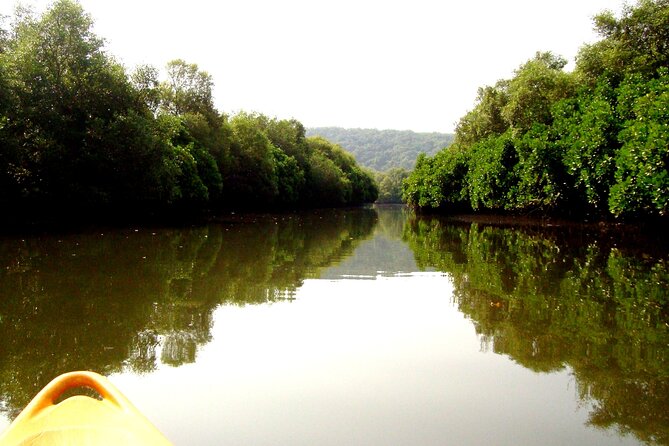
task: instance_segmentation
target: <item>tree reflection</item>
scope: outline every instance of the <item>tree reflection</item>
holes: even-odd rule
[[[529,369],[539,372],[555,371],[568,366],[573,370],[580,398],[593,405],[588,422],[594,426],[616,427],[623,432],[630,432],[648,443],[669,444],[669,254],[664,243],[629,228],[624,230],[575,227],[542,228],[528,227],[514,229],[476,224],[458,224],[435,218],[415,217],[405,227],[404,237],[411,247],[421,268],[434,267],[451,274],[454,284],[454,299],[460,310],[473,321],[484,349],[508,356]]]
[[[214,309],[221,304],[245,305],[272,302],[291,297],[304,280],[351,253],[359,242],[372,234],[377,221],[376,211],[369,209],[235,218],[202,227],[180,229],[157,228],[153,229],[103,230],[83,234],[0,239],[0,403],[0,408],[14,417],[39,390],[57,374],[78,369],[86,369],[108,374],[127,369],[143,374],[154,370],[160,362],[174,366],[195,361],[198,347],[210,340]]]

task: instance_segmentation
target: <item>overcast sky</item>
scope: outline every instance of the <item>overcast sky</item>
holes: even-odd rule
[[[241,110],[256,111],[281,118],[296,118],[308,127],[325,126],[452,132],[459,118],[473,106],[478,87],[512,76],[513,70],[539,51],[552,51],[569,59],[571,68],[580,45],[597,40],[592,28],[592,15],[607,9],[619,14],[624,2],[620,0],[462,0],[458,1],[414,0],[218,0],[79,0],[85,10],[93,16],[97,34],[106,39],[108,51],[130,69],[145,62],[162,68],[168,60],[181,58],[212,74],[215,82],[215,102],[219,110],[231,113]],[[12,0],[0,0],[0,13],[11,14],[16,3]],[[40,13],[50,1],[24,1]]]

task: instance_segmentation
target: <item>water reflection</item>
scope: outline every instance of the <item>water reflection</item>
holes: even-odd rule
[[[624,231],[569,227],[516,229],[475,224],[459,224],[438,219],[415,217],[407,225],[403,234],[421,267],[433,267],[451,274],[454,284],[454,300],[460,311],[472,320],[480,337],[483,349],[507,356],[526,367],[538,372],[548,372],[570,367],[575,377],[579,399],[593,407],[588,422],[597,427],[615,427],[623,433],[632,433],[647,443],[669,444],[669,255],[664,243],[628,228]]]
[[[303,417],[330,420],[329,430],[313,423],[313,435],[334,432],[341,428],[331,417],[334,394],[339,398],[340,418],[358,423],[363,444],[387,443],[388,425],[404,433],[404,444],[439,444],[460,427],[462,444],[495,432],[507,432],[509,445],[536,433],[534,428],[523,431],[521,424],[549,424],[551,408],[531,419],[536,409],[563,393],[572,372],[578,397],[589,413],[589,423],[596,427],[613,427],[649,443],[669,444],[669,250],[662,240],[646,240],[643,233],[567,226],[514,228],[410,216],[399,207],[266,216],[233,216],[205,227],[108,230],[78,234],[0,239],[0,410],[13,417],[54,374],[81,368],[111,374],[124,371],[155,376],[166,370],[188,377],[159,387],[181,388],[184,382],[228,372],[228,392],[246,375],[265,371],[268,381],[249,378],[239,395],[239,403],[254,399],[244,413],[225,396],[226,415],[256,431],[256,408],[276,404],[276,427],[286,424],[286,401],[293,401],[292,410],[303,410],[293,423],[302,424]],[[499,385],[501,373],[511,374],[500,356],[479,354],[478,340],[482,351],[502,355],[523,366],[515,384]],[[501,406],[513,405],[523,419],[495,417]],[[564,421],[564,437],[550,438],[557,445],[583,426],[581,417],[576,428]],[[214,392],[209,382],[201,382],[198,392],[192,406]],[[209,435],[215,439],[218,412],[207,409]],[[530,388],[538,402],[534,407],[520,400]],[[414,430],[418,422],[425,422],[423,442],[417,441]],[[366,419],[352,401],[373,406]],[[448,274],[403,274],[431,268]],[[338,280],[343,277],[370,278],[377,282]],[[311,392],[311,406],[303,406],[304,390]],[[217,359],[227,354],[226,366],[216,370]],[[196,366],[177,368],[161,366],[196,362]],[[525,375],[542,376],[546,380],[524,381]],[[274,401],[266,397],[271,388],[279,393]],[[294,425],[288,424],[285,436],[292,439]],[[414,376],[413,387],[406,387],[406,376]],[[474,324],[478,339],[460,312]],[[246,305],[283,301],[285,305]],[[331,444],[347,442],[333,435]],[[352,392],[362,393],[363,400],[353,398]],[[191,430],[191,418],[182,429]],[[236,348],[246,354],[230,355]]]
[[[335,280],[343,278],[352,279],[374,280],[380,277],[391,277],[398,274],[414,272],[418,270],[413,254],[407,245],[402,239],[405,224],[410,211],[406,208],[399,206],[379,206],[377,210],[378,214],[378,221],[374,231],[374,236],[360,243],[354,254],[344,260],[340,264],[331,266],[321,273],[320,278]]]
[[[316,276],[321,268],[335,263],[352,252],[362,239],[370,236],[377,220],[377,213],[370,208],[350,211],[326,211],[296,215],[231,217],[217,224],[197,228],[108,230],[73,235],[43,236],[0,240],[0,409],[13,418],[35,393],[57,374],[78,369],[95,370],[106,375],[123,370],[144,373],[154,370],[159,363],[178,365],[195,361],[198,347],[211,340],[212,310],[223,303],[237,305],[271,302],[290,298],[305,278]]]

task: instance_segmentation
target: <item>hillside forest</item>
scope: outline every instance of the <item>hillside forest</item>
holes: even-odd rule
[[[361,165],[378,172],[385,172],[395,168],[410,170],[414,167],[417,157],[421,153],[431,156],[452,143],[454,135],[443,133],[420,133],[408,130],[349,129],[337,127],[318,127],[306,129],[307,136],[320,136],[340,145],[350,152]]]
[[[658,218],[668,215],[669,205],[669,0],[640,0],[634,5],[626,5],[618,17],[607,10],[595,16],[593,22],[601,40],[581,47],[573,71],[565,71],[566,60],[549,52],[540,52],[517,68],[512,78],[499,80],[496,84],[480,88],[473,109],[463,116],[457,125],[454,144],[432,156],[419,155],[414,170],[404,185],[404,199],[417,209],[443,211],[542,212],[576,217],[593,216],[600,218]]]
[[[417,157],[421,154],[431,156],[452,143],[454,135],[442,133],[419,133],[408,130],[350,129],[338,127],[318,127],[306,129],[307,136],[319,136],[340,145],[350,152],[361,165],[373,171],[379,192],[377,203],[403,203],[402,192],[403,182],[414,167]]]
[[[130,73],[104,49],[103,40],[92,32],[92,19],[75,0],[57,0],[39,17],[22,6],[0,25],[0,203],[10,220],[20,221],[37,216],[120,214],[163,212],[187,213],[204,210],[248,208],[261,209],[349,205],[375,201],[378,193],[372,174],[359,166],[351,155],[322,137],[306,137],[304,125],[295,120],[280,120],[252,112],[228,116],[215,109],[212,99],[213,78],[194,64],[178,59],[167,63],[164,80],[154,66],[140,66]]]

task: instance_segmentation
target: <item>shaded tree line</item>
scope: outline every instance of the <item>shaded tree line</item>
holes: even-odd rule
[[[447,211],[476,210],[564,213],[576,216],[587,215],[637,218],[666,216],[669,209],[669,34],[669,0],[639,0],[635,6],[625,6],[620,17],[606,11],[594,17],[594,25],[602,40],[581,48],[573,72],[565,72],[566,60],[549,52],[540,53],[519,67],[513,77],[479,89],[475,107],[458,122],[454,144],[431,157],[419,155],[414,172],[404,184],[404,199],[415,208]]]
[[[65,210],[81,215],[87,212],[190,210],[226,208],[273,208],[352,205],[376,200],[377,190],[372,176],[357,165],[354,159],[339,146],[321,138],[306,138],[304,125],[295,120],[280,120],[257,114],[241,113],[230,118],[214,108],[212,97],[213,79],[209,74],[180,59],[167,63],[165,80],[154,66],[140,66],[129,75],[119,62],[105,52],[102,39],[92,33],[92,19],[75,0],[57,0],[41,17],[19,7],[11,24],[0,31],[0,203],[15,218],[33,214],[44,215]]]
[[[375,179],[378,187],[378,197],[376,202],[382,204],[396,204],[403,203],[403,187],[404,181],[410,176],[410,171],[400,167],[396,167],[383,172],[374,172]]]

